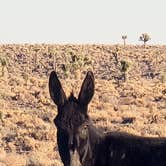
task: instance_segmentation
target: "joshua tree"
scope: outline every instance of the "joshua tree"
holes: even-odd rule
[[[124,41],[124,47],[126,44],[127,35],[122,35],[123,43]]]
[[[139,38],[139,40],[144,42],[144,46],[147,44],[145,43],[151,39],[149,35],[147,33],[143,33]]]
[[[113,55],[115,59],[115,65],[117,66],[119,62],[118,57],[118,55],[120,50],[118,46],[116,46],[116,47],[112,52]]]

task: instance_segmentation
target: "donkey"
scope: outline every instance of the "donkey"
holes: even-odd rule
[[[60,82],[57,76],[56,72],[52,71],[50,75],[49,82],[49,89],[50,95],[52,99],[57,106],[58,110],[57,116],[55,117],[54,122],[57,128],[57,140],[59,152],[62,161],[65,166],[166,166],[166,138],[159,138],[145,137],[137,136],[125,133],[116,132],[112,132],[105,134],[99,129],[95,128],[87,113],[88,109],[88,105],[92,98],[94,94],[94,76],[92,72],[88,71],[82,85],[81,89],[79,93],[78,98],[74,97],[73,93],[67,98]]]

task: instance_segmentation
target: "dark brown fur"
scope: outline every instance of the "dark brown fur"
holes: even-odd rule
[[[64,166],[166,166],[166,138],[148,138],[132,135],[125,133],[112,132],[107,134],[103,134],[100,130],[95,128],[92,123],[87,113],[88,105],[92,98],[94,94],[94,77],[92,72],[88,72],[85,79],[83,83],[77,100],[72,93],[68,99],[64,92],[56,73],[53,71],[50,76],[49,81],[49,88],[51,97],[57,106],[58,108],[58,113],[54,121],[57,128],[57,139],[59,151]]]

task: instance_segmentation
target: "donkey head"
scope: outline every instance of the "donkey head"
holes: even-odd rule
[[[94,78],[93,73],[89,71],[86,76],[83,82],[78,98],[74,97],[73,93],[67,98],[59,80],[57,76],[56,72],[52,71],[50,75],[49,82],[49,89],[50,95],[55,104],[56,104],[58,109],[58,113],[54,120],[54,122],[57,128],[57,138],[59,153],[63,162],[65,166],[81,166],[85,159],[86,154],[87,156],[89,146],[88,145],[89,137],[88,133],[89,129],[90,124],[91,126],[90,120],[87,113],[88,105],[92,98],[94,94]]]

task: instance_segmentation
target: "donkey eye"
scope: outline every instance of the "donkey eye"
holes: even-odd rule
[[[85,125],[84,126],[80,128],[80,136],[83,140],[84,139],[87,137],[87,131],[88,127],[89,126]]]
[[[87,130],[88,126],[89,125],[84,125],[83,129],[86,130]]]

